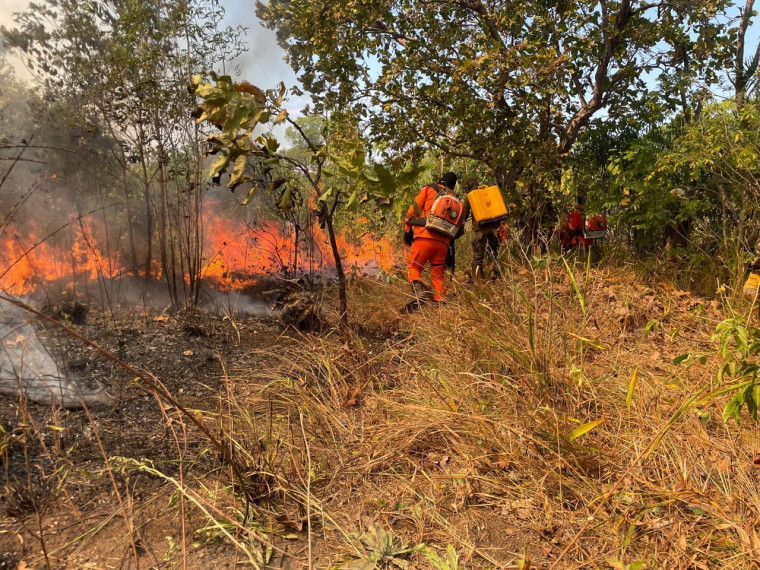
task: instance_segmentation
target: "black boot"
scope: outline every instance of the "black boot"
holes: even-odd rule
[[[422,281],[415,281],[411,283],[412,294],[413,298],[405,305],[405,311],[411,313],[416,311],[419,309],[431,299],[431,294],[429,289]]]

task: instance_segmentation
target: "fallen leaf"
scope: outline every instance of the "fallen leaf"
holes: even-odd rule
[[[525,520],[530,520],[531,518],[531,513],[529,510],[525,509],[517,509],[515,513],[518,519]]]
[[[158,322],[165,322],[169,320],[169,315],[160,315],[153,318],[153,321]]]
[[[277,522],[278,522],[284,526],[286,530],[298,532],[302,532],[304,525],[304,520],[295,520],[290,519],[287,515],[281,515],[276,518]]]
[[[187,356],[191,356],[195,354],[194,353],[192,350],[185,350],[183,353],[183,355]]]
[[[358,404],[361,393],[361,387],[357,386],[353,388],[344,401],[343,406],[346,408],[354,407]]]

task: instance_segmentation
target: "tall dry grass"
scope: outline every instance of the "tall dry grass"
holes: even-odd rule
[[[449,304],[406,315],[399,310],[408,299],[405,283],[358,280],[352,286],[353,331],[348,337],[337,332],[284,337],[272,345],[252,349],[256,369],[223,361],[223,383],[216,401],[192,412],[226,449],[205,445],[192,425],[170,409],[174,446],[187,469],[174,474],[142,460],[111,458],[110,467],[134,489],[146,476],[164,484],[159,503],[169,496],[169,508],[186,522],[185,541],[168,549],[166,566],[187,566],[187,551],[215,543],[229,545],[224,553],[256,567],[372,568],[392,564],[414,568],[751,568],[760,560],[758,471],[752,464],[758,433],[753,423],[723,424],[721,399],[694,405],[694,396],[713,382],[717,359],[687,366],[672,364],[680,353],[713,351],[712,332],[737,299],[709,300],[675,288],[670,280],[643,275],[625,264],[592,265],[584,258],[525,257],[507,264],[504,281],[470,284],[453,282]]]

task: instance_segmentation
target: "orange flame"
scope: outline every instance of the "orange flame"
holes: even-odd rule
[[[208,215],[204,217],[204,226],[207,237],[207,260],[202,272],[202,276],[224,289],[240,289],[255,282],[255,277],[264,274],[286,272],[290,274],[302,274],[311,271],[319,272],[335,267],[328,234],[315,223],[300,234],[297,251],[295,227],[287,223],[265,222],[253,225],[242,222],[235,223],[225,218]],[[361,239],[353,239],[344,233],[336,239],[343,263],[347,271],[353,270],[374,275],[381,270],[389,272],[394,263],[394,249],[389,239],[365,232]]]
[[[319,272],[335,268],[327,233],[316,224],[300,232],[296,251],[296,233],[293,225],[268,221],[256,224],[250,224],[207,212],[203,219],[204,247],[201,277],[216,287],[227,290],[242,289],[255,283],[262,275],[284,273],[291,275]],[[55,282],[60,287],[71,290],[76,283],[105,278],[115,278],[128,272],[117,249],[109,244],[105,228],[90,221],[71,224],[52,239],[41,239],[42,232],[10,227],[0,234],[0,290],[13,294],[27,294],[41,286]],[[367,227],[367,219],[360,219],[354,226],[362,231],[359,237],[344,233],[337,236],[338,247],[346,270],[370,274],[391,270],[395,257],[394,249],[389,239],[360,229]]]

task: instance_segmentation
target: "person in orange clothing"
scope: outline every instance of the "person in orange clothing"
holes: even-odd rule
[[[445,265],[448,248],[451,238],[426,228],[424,222],[438,196],[442,194],[454,195],[457,178],[454,172],[445,172],[437,182],[423,187],[419,192],[405,217],[405,241],[410,247],[408,264],[408,279],[415,297],[407,306],[407,310],[414,310],[429,299],[429,288],[422,282],[422,271],[429,262],[433,290],[432,301],[437,302],[444,302],[446,293],[445,288]]]
[[[563,251],[568,251],[573,249],[592,246],[593,240],[584,237],[583,201],[580,198],[574,209],[569,215],[559,235],[562,248]]]

